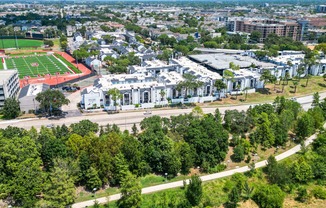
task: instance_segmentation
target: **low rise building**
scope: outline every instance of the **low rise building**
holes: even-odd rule
[[[26,112],[35,111],[39,109],[40,103],[35,99],[38,93],[40,93],[47,90],[48,89],[50,89],[50,86],[46,84],[30,84],[28,85],[23,87],[20,92],[18,98],[18,99],[20,103],[20,109],[22,112]]]
[[[5,99],[10,98],[16,98],[18,94],[20,88],[18,74],[17,70],[1,70],[0,73],[0,108],[3,108]]]

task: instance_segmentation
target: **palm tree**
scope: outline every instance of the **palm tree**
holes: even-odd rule
[[[306,85],[305,85],[307,88],[309,79],[311,76],[310,74],[307,74],[306,77]]]
[[[298,68],[297,73],[298,75],[298,79],[300,83],[301,76],[304,72],[305,70],[306,69],[302,66],[301,66],[299,67]]]
[[[249,87],[245,87],[244,89],[245,93],[245,102],[247,100],[248,92],[248,91],[250,88]]]
[[[293,84],[295,88],[294,91],[294,93],[296,93],[297,87],[299,84],[299,82],[297,81],[293,81]]]
[[[200,81],[198,81],[196,76],[188,73],[185,73],[183,76],[184,80],[178,83],[177,87],[175,88],[178,90],[184,89],[185,91],[185,98],[187,98],[188,91],[189,89],[193,89],[201,87],[204,83]]]
[[[236,98],[237,100],[238,93],[241,87],[240,83],[239,85],[238,83],[236,86],[237,93],[236,94]]]
[[[286,81],[286,85],[288,85],[288,80],[290,77],[289,73],[290,72],[286,71],[285,76],[286,77],[284,77]]]
[[[116,108],[117,104],[117,100],[122,99],[122,95],[118,89],[117,88],[114,88],[110,89],[107,93],[107,95],[111,96],[110,97],[110,99],[112,99],[114,103],[115,109],[116,110],[117,110]]]
[[[270,71],[269,70],[265,70],[265,72],[264,70],[260,77],[260,81],[264,81],[263,89],[264,87],[265,89],[265,84],[269,82],[271,82],[271,78],[272,76]]]
[[[224,70],[223,73],[223,77],[226,81],[226,83],[228,83],[228,80],[232,80],[230,81],[234,82],[234,75],[232,71],[228,70]],[[227,88],[227,84],[226,85],[226,90]]]
[[[273,85],[274,83],[274,92],[276,90],[276,86],[277,78],[275,75],[272,75],[270,79],[270,81]]]
[[[214,84],[214,87],[216,87],[216,91],[217,89],[219,95],[219,99],[221,99],[221,95],[220,94],[222,90],[227,88],[227,85],[221,80],[216,80]]]
[[[161,97],[161,101],[163,101],[164,97],[166,93],[165,94],[165,90],[161,89],[159,93]]]

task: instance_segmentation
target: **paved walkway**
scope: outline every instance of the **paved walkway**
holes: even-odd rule
[[[249,166],[245,166],[235,169],[221,172],[213,174],[202,176],[200,177],[202,181],[208,181],[230,176],[236,173],[243,173],[249,171]],[[183,185],[183,180],[179,181],[158,185],[145,188],[142,189],[142,194],[144,194],[156,192],[164,190],[173,188],[182,187]],[[275,157],[277,161],[283,160],[284,159],[292,155],[293,155],[301,150],[301,145],[297,145],[291,149],[281,154],[280,154]],[[99,198],[95,199],[100,203],[103,204],[108,202],[109,201],[115,201],[121,198],[121,194],[116,194],[106,197]],[[76,203],[72,205],[72,208],[83,208],[85,207],[94,205],[94,200],[90,200],[88,201],[87,201]],[[311,136],[304,142],[306,146],[312,143],[315,138],[316,140],[316,134],[315,134]],[[266,160],[263,161],[255,163],[255,168],[260,168],[266,166],[267,162]],[[189,183],[189,180],[186,180],[187,184]],[[326,125],[325,123],[324,128]]]

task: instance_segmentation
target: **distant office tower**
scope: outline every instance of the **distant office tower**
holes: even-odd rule
[[[326,5],[317,5],[316,8],[316,12],[319,13],[326,13]]]

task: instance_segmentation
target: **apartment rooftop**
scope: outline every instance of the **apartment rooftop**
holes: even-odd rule
[[[4,84],[13,74],[17,73],[17,70],[1,70],[0,73],[0,85]]]
[[[213,72],[209,70],[205,67],[197,63],[192,61],[185,57],[182,57],[178,59],[174,59],[172,60],[181,66],[187,68],[186,71],[188,71],[188,73],[190,73],[198,77],[199,78],[210,79],[219,80],[217,79],[222,79],[221,75],[215,72]]]
[[[171,85],[175,85],[184,80],[184,79],[180,73],[173,71],[169,72],[163,72],[158,75],[158,77],[159,81],[164,83],[165,84]]]
[[[202,54],[200,55],[194,55],[188,56],[193,59],[195,59],[194,60],[209,66],[217,70],[229,69],[229,66],[232,61],[235,65],[240,65],[240,68],[249,68],[253,63],[256,67],[261,68],[268,68],[275,67],[276,65],[272,63],[259,61],[249,56],[238,55],[220,54]]]

